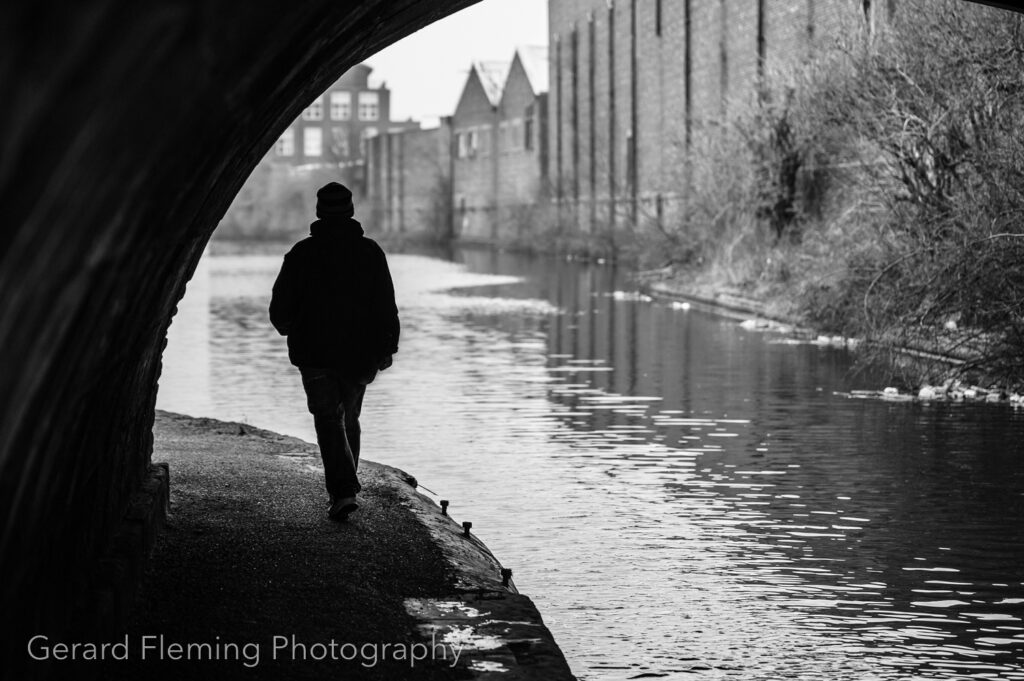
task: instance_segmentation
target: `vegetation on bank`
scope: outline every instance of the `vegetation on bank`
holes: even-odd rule
[[[1024,23],[1020,15],[952,0],[914,0],[900,5],[895,21],[871,34],[853,35],[796,73],[772,75],[748,110],[695,137],[690,168],[680,169],[679,183],[688,199],[675,226],[651,231],[633,243],[640,261],[651,267],[670,266],[679,278],[693,284],[731,288],[751,296],[781,301],[782,312],[798,315],[823,331],[864,338],[876,356],[907,347],[965,359],[955,370],[966,376],[1010,386],[1024,385],[1024,99]],[[915,381],[933,379],[951,367],[917,363]]]

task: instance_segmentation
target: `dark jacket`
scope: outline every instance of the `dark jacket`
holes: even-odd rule
[[[376,242],[364,236],[362,226],[353,219],[321,219],[311,224],[311,236],[297,243],[286,256],[274,286],[270,309],[270,320],[279,333],[288,337],[289,359],[295,366],[336,369],[356,380],[371,381],[381,360],[397,352],[400,326],[392,281],[384,252]]]

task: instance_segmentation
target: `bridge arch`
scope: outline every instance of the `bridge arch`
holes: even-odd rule
[[[349,68],[390,43],[477,0],[310,0],[302,2],[163,0],[142,3],[113,0],[25,0],[0,7],[0,128],[3,141],[0,156],[0,345],[3,349],[0,403],[0,613],[24,632],[59,632],[67,626],[76,595],[146,471],[152,447],[151,429],[164,339],[175,308],[213,230],[251,170],[303,107]],[[23,655],[24,638],[6,636],[0,651]]]

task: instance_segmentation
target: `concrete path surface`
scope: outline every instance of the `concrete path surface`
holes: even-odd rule
[[[99,663],[102,679],[467,679],[572,679],[569,668],[530,600],[502,586],[498,563],[475,537],[464,538],[460,527],[414,490],[414,481],[400,470],[361,461],[361,508],[343,523],[329,521],[317,447],[306,442],[241,425],[160,413],[156,422],[154,460],[170,463],[171,511],[148,566],[126,638],[128,659]]]

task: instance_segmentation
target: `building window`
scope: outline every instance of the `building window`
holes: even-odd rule
[[[524,148],[523,125],[523,119],[519,118],[515,118],[509,124],[509,147],[514,150],[520,150]]]
[[[323,144],[323,139],[322,129],[318,127],[309,127],[304,129],[303,144],[303,152],[306,157],[322,156]]]
[[[477,128],[471,128],[467,130],[456,134],[457,154],[458,158],[472,158],[480,151],[479,134]]]
[[[316,121],[323,120],[323,107],[322,100],[319,98],[313,102],[303,111],[302,116],[303,120]]]
[[[482,155],[489,155],[491,150],[492,132],[491,126],[487,125],[485,126],[481,126],[479,135],[474,134],[475,140],[474,148]]]
[[[343,126],[331,127],[331,149],[333,154],[339,158],[346,158],[350,155],[349,132],[347,128]]]
[[[523,133],[523,145],[526,150],[533,150],[533,141],[534,121],[531,115],[524,120]]]
[[[330,116],[331,120],[351,120],[351,93],[346,91],[330,92]]]
[[[358,96],[358,109],[359,120],[366,121],[373,121],[378,120],[380,114],[379,109],[379,94],[376,92],[360,92]]]
[[[285,130],[277,141],[275,146],[276,154],[279,156],[293,156],[295,151],[295,133],[294,129],[290,128]]]

